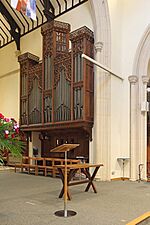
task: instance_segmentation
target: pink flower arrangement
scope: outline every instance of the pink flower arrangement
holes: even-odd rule
[[[14,118],[9,118],[11,119],[4,117],[4,116],[1,112],[0,114],[0,158],[1,160],[3,156],[7,151],[7,153],[11,152],[14,155],[20,155],[22,151],[24,144],[20,139],[20,135],[19,126]]]
[[[14,137],[18,136],[19,132],[19,124],[18,126],[17,121],[13,118],[5,118],[3,114],[0,113],[0,138],[16,138]]]

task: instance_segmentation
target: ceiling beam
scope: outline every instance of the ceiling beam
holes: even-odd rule
[[[20,28],[14,19],[4,5],[0,0],[0,12],[3,16],[10,26],[10,30],[9,31],[11,35],[14,39],[16,43],[17,49],[18,50],[20,50]]]
[[[50,21],[54,19],[55,15],[55,11],[53,6],[50,0],[43,0],[44,6],[44,8],[43,12],[45,16],[47,19],[47,21]]]

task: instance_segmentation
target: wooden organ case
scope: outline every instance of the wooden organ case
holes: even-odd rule
[[[92,138],[93,117],[94,111],[94,80],[93,65],[92,63],[82,59],[81,55],[83,53],[93,58],[93,49],[94,43],[93,32],[85,26],[70,33],[70,24],[57,21],[52,21],[44,25],[41,30],[43,38],[43,58],[41,63],[38,57],[30,53],[26,53],[19,56],[18,60],[20,64],[20,126],[23,131],[28,134],[32,132],[40,132],[39,137],[41,141],[42,153],[40,154],[44,157],[64,157],[58,153],[53,153],[49,150],[59,145],[65,143],[79,143],[80,145],[75,151],[71,151],[67,154],[70,158],[74,158],[77,156],[82,156],[89,157],[89,142]],[[68,49],[70,45],[72,49]]]

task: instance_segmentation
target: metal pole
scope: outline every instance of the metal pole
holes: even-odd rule
[[[113,70],[111,70],[107,67],[101,64],[95,60],[88,56],[84,54],[82,54],[82,58],[86,59],[99,67],[107,72],[120,79],[123,81],[124,79],[120,76],[116,74],[113,72],[111,71]]]
[[[139,177],[138,182],[142,181],[141,175],[142,167],[145,165],[143,164],[139,164],[138,167],[139,175],[138,173]]]
[[[124,171],[125,159],[123,159],[123,182],[124,180]]]
[[[67,217],[67,151],[65,151],[65,165],[64,180],[64,217]]]
[[[71,210],[67,210],[67,206],[68,194],[68,180],[67,165],[67,151],[71,150],[70,149],[69,146],[67,150],[66,148],[64,152],[65,154],[65,167],[62,168],[64,176],[62,177],[64,178],[63,181],[64,201],[64,209],[62,210],[56,211],[55,214],[56,216],[68,218],[67,217],[75,216],[77,214],[76,212]]]

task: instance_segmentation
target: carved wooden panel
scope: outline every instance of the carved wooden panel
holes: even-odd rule
[[[35,56],[29,53],[25,53],[24,55],[19,56],[19,60],[21,68],[20,87],[20,102],[20,121],[21,125],[36,124],[41,123],[42,115],[42,66],[41,64],[37,64],[39,60],[38,57]]]
[[[93,45],[94,41],[93,36],[93,32],[88,28],[84,26],[84,27],[78,29],[70,34],[70,39],[72,43],[72,47],[73,63],[72,67],[73,69],[73,81],[74,81],[73,85],[74,89],[73,88],[74,96],[74,118],[75,120],[79,119],[90,120],[88,121],[93,121],[93,116],[94,110],[93,112],[94,104],[93,98],[94,92],[94,79],[93,68],[93,64],[87,61],[83,61],[81,56],[82,54],[83,53],[88,55],[92,58],[94,54],[93,51]]]
[[[51,21],[42,26],[41,32],[43,37],[43,58],[48,55],[53,55],[53,57],[57,57],[55,56],[66,52],[67,52],[69,48],[69,39],[70,25],[67,23],[62,22],[58,21]]]
[[[20,103],[20,122],[21,128],[25,131],[34,131],[47,132],[51,131],[50,139],[42,139],[44,154],[50,155],[50,153],[46,154],[48,145],[53,147],[57,146],[55,132],[57,129],[57,138],[58,142],[62,142],[66,141],[69,143],[76,142],[81,144],[76,153],[68,153],[73,156],[82,155],[88,155],[88,140],[92,140],[92,132],[94,109],[94,83],[93,64],[81,58],[83,52],[84,53],[93,58],[93,50],[94,42],[93,33],[88,27],[83,27],[70,33],[70,24],[57,21],[53,21],[44,25],[41,31],[43,38],[43,55],[42,62],[39,63],[39,58],[29,53],[19,56],[21,81],[20,88],[21,88]],[[69,49],[69,40],[70,42],[71,49]]]
[[[68,53],[64,55],[60,59],[59,57],[55,59],[54,72],[54,115],[54,121],[64,121],[71,120],[71,54]]]
[[[68,158],[75,158],[78,156],[83,156],[87,158],[88,160],[89,152],[89,141],[87,137],[85,132],[82,131],[82,132],[67,130],[69,131],[65,131],[62,133],[61,131],[55,132],[51,132],[50,134],[48,131],[45,135],[45,137],[42,141],[42,157],[59,157],[64,158],[64,153],[61,153],[51,152],[51,148],[52,149],[57,146],[66,143],[76,143],[80,144],[80,146],[68,152]]]
[[[45,123],[52,122],[52,92],[53,76],[53,70],[54,66],[53,63],[53,59],[50,55],[46,55],[48,56],[45,56],[43,64],[44,64],[44,77],[43,75],[44,79],[43,96],[44,97],[43,100],[44,110],[43,108],[44,112],[44,121]]]

